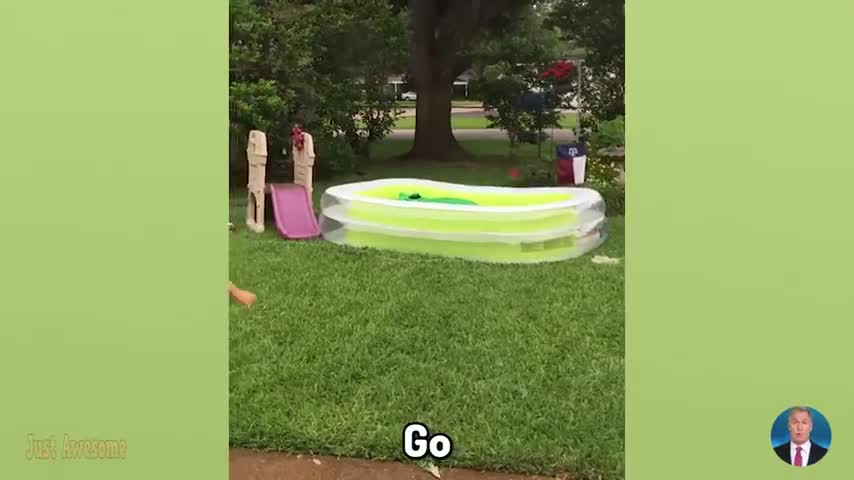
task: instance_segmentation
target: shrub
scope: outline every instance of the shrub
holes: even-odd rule
[[[583,119],[585,128],[581,137],[588,149],[586,172],[586,180],[588,187],[598,191],[604,198],[609,216],[620,216],[625,214],[625,187],[618,180],[617,159],[600,154],[599,151],[611,147],[624,147],[625,141],[624,117],[618,117],[611,120],[599,121],[589,116]],[[551,154],[547,160],[536,159],[530,160],[514,170],[509,185],[520,187],[537,187],[552,186],[556,185],[555,170],[555,162]]]
[[[313,171],[313,175],[316,180],[329,178],[337,174],[353,172],[358,166],[361,158],[354,150],[347,137],[329,130],[311,131],[314,138],[316,156]],[[290,181],[293,174],[293,159],[290,143],[282,151],[283,155],[282,170],[275,168],[273,174],[278,179]],[[270,176],[270,167],[268,162],[268,176]]]
[[[507,62],[500,62],[484,68],[483,77],[478,83],[485,109],[492,111],[485,116],[490,122],[487,128],[501,128],[507,133],[512,149],[521,143],[537,143],[544,140],[543,129],[559,127],[560,113],[558,109],[561,97],[548,89],[547,83],[538,76],[537,70],[529,67],[512,65]]]
[[[358,166],[361,157],[354,150],[346,137],[339,135],[334,135],[330,132],[323,132],[316,141],[316,151],[315,172],[316,178],[322,179],[330,177],[336,174],[354,171]]]
[[[624,117],[620,116],[611,120],[601,121],[596,124],[590,139],[591,143],[602,148],[613,146],[625,146],[625,128]]]
[[[342,171],[355,164],[355,157],[368,153],[370,143],[380,140],[387,134],[394,121],[394,100],[387,92],[386,76],[405,69],[409,42],[408,18],[405,12],[389,8],[385,0],[367,0],[353,3],[334,0],[320,0],[313,2],[278,2],[234,0],[230,3],[230,118],[233,134],[243,140],[251,129],[265,130],[268,140],[268,175],[289,176],[290,134],[293,124],[299,124],[317,139],[317,172],[319,176]],[[366,119],[361,128],[355,122],[356,115]]]
[[[601,194],[606,204],[608,216],[621,216],[625,214],[625,186],[610,182],[591,179],[587,184],[587,188],[595,190]],[[542,187],[555,186],[555,179],[553,170],[548,170],[541,168],[521,168],[519,172],[518,178],[512,179],[508,184],[509,186],[520,187]]]
[[[595,185],[591,187],[599,192],[603,196],[607,209],[607,215],[612,216],[625,216],[625,187],[621,185],[609,184],[604,185]]]
[[[612,149],[616,147],[623,148],[625,144],[625,135],[624,118],[620,116],[610,120],[599,120],[589,114],[581,114],[579,122],[579,127],[575,132],[587,148],[587,176],[595,182],[618,185],[619,169],[624,168],[623,159],[600,153],[604,150]]]

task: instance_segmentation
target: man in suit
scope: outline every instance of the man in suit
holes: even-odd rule
[[[791,441],[781,444],[773,449],[781,460],[791,465],[798,467],[812,465],[821,460],[827,454],[827,449],[811,441],[810,435],[813,427],[812,413],[806,407],[794,407],[789,411],[788,426]]]

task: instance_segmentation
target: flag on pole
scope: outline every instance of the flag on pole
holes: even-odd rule
[[[586,153],[586,147],[581,143],[565,144],[556,146],[556,158],[557,156],[556,171],[557,183],[560,185],[577,185],[585,183],[585,172],[587,156]]]

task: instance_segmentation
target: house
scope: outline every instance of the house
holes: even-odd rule
[[[453,82],[454,94],[461,94],[467,99],[469,95],[469,83],[477,79],[477,75],[475,71],[471,69],[464,72]],[[395,96],[399,95],[405,91],[405,86],[407,83],[405,76],[401,74],[399,75],[393,75],[388,77],[387,83],[392,86]]]

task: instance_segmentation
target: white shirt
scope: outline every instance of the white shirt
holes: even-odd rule
[[[791,462],[792,465],[795,465],[795,461],[797,453],[797,448],[801,446],[801,452],[802,466],[807,466],[810,452],[811,443],[809,440],[804,443],[800,445],[795,444],[794,442],[790,442]]]

